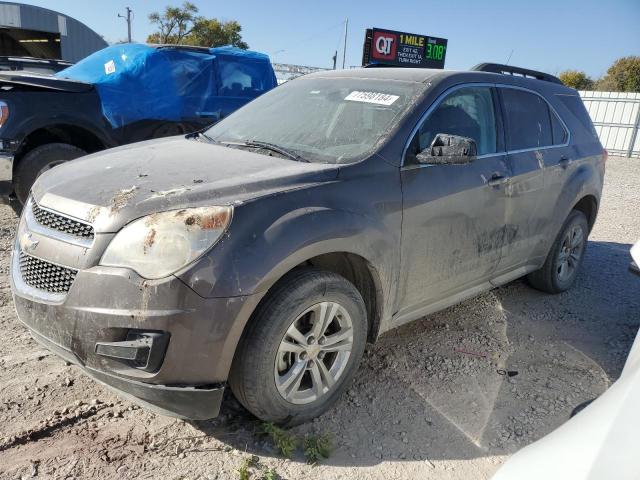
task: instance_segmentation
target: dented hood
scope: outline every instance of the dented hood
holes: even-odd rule
[[[336,165],[305,163],[187,139],[183,137],[173,137],[115,148],[63,164],[43,174],[32,188],[33,199],[40,205],[92,223],[96,232],[113,233],[132,220],[151,213],[194,206],[237,205],[254,198],[289,189],[335,179],[338,169]]]

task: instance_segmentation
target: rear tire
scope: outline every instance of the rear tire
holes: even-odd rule
[[[236,353],[229,380],[230,387],[240,403],[261,420],[290,426],[302,423],[322,414],[337,400],[347,387],[358,368],[366,344],[367,324],[366,309],[362,298],[355,286],[338,274],[313,268],[293,271],[282,279],[258,308]]]
[[[18,163],[14,180],[14,188],[15,194],[21,204],[25,203],[29,195],[31,188],[39,176],[45,171],[67,161],[86,155],[85,151],[72,145],[63,143],[51,143],[39,146],[28,152]]]
[[[584,258],[589,230],[586,216],[581,211],[573,210],[565,222],[552,247],[542,268],[528,275],[527,279],[534,288],[549,293],[561,293],[572,287],[575,282],[580,267]]]

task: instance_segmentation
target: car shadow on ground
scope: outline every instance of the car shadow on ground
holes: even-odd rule
[[[640,322],[640,279],[628,272],[630,245],[606,242],[590,242],[580,277],[572,290],[559,295],[549,295],[534,290],[521,280],[387,333],[368,349],[353,384],[328,413],[312,422],[291,429],[291,433],[301,438],[306,435],[326,433],[333,437],[334,454],[322,463],[349,466],[375,465],[386,460],[431,461],[508,455],[545,435],[568,420],[575,407],[598,396],[618,377]],[[193,423],[197,429],[239,450],[258,455],[278,456],[270,441],[259,434],[262,426],[228,394],[219,419]],[[293,460],[305,461],[299,451]]]

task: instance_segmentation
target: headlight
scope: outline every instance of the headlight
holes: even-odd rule
[[[217,206],[214,207],[193,208],[156,213],[139,219],[125,226],[110,243],[103,255],[100,264],[106,266],[126,267],[134,270],[144,278],[155,279],[166,277],[194,261],[215,244],[221,237],[231,221],[233,208]]]

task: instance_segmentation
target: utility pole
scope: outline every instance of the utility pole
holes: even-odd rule
[[[333,70],[337,69],[336,68],[337,58],[337,54],[338,54],[337,50],[336,50],[333,57],[332,56],[333,64]]]
[[[345,68],[346,54],[347,41],[348,27],[348,17],[345,21],[344,41],[343,53],[342,68],[343,69]]]
[[[120,18],[124,18],[125,19],[127,23],[128,33],[128,42],[130,43],[132,42],[131,27],[131,17],[132,11],[130,7],[126,7],[126,16],[120,14],[116,15]]]

